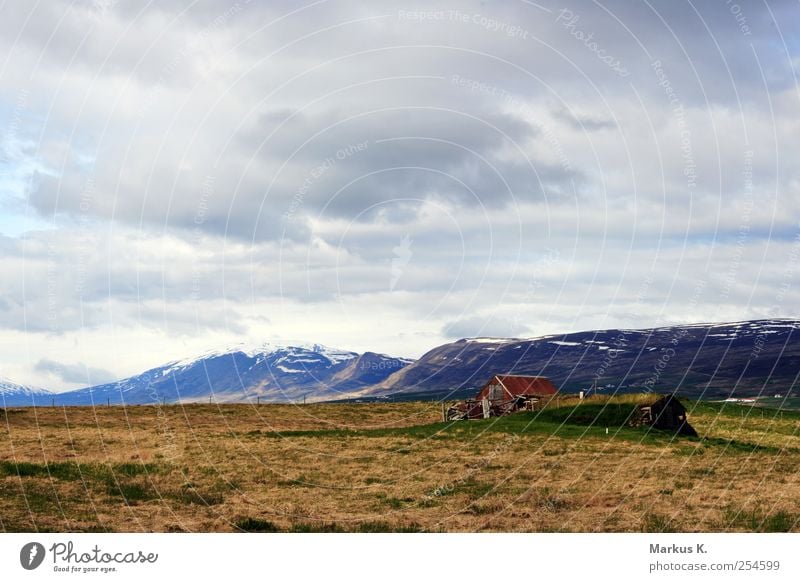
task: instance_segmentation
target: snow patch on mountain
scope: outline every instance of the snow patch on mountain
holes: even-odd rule
[[[0,395],[46,395],[52,392],[42,388],[20,385],[4,377],[0,377]]]
[[[14,406],[18,405],[27,406],[35,403],[39,400],[46,399],[53,394],[50,391],[36,387],[26,386],[13,382],[9,379],[0,377],[0,406]]]
[[[221,349],[208,350],[200,355],[171,362],[165,365],[162,371],[163,375],[179,371],[194,365],[200,361],[240,353],[261,363],[268,357],[277,355],[282,356],[274,362],[277,364],[298,363],[319,364],[319,360],[309,358],[310,354],[316,354],[328,360],[333,366],[358,358],[358,353],[328,347],[317,343],[309,344],[285,345],[268,342],[254,343],[241,342]],[[285,367],[280,369],[289,373]]]

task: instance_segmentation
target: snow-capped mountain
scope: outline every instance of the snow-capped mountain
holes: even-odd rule
[[[242,344],[223,350],[208,352],[197,358],[175,361],[120,381],[56,395],[56,403],[68,405],[173,402],[231,402],[254,401],[258,398],[265,402],[314,401],[347,398],[353,393],[383,380],[389,375],[407,365],[411,361],[373,353],[359,354],[315,344],[296,346],[283,346],[271,344],[249,345]]]
[[[41,404],[50,403],[52,395],[48,390],[21,385],[13,382],[5,378],[0,377],[0,407],[13,406],[26,406],[36,404]]]
[[[621,329],[582,332],[525,339],[480,338],[464,339],[437,347],[374,387],[363,392],[361,396],[380,396],[410,394],[443,396],[454,391],[462,393],[476,389],[494,374],[505,373],[542,375],[550,377],[562,391],[575,392],[596,386],[599,392],[630,391],[676,391],[687,396],[710,398],[734,395],[746,396],[784,394],[791,390],[800,391],[800,321],[780,319],[714,324],[694,324],[635,330]]]
[[[282,346],[269,344],[239,345],[167,364],[117,382],[56,394],[0,380],[0,406],[39,403],[72,405],[173,402],[248,402],[260,398],[262,402],[286,402],[334,400],[359,397],[438,398],[456,393],[459,397],[473,392],[495,373],[547,375],[564,392],[595,389],[599,392],[667,391],[698,398],[787,394],[800,392],[800,321],[780,319],[713,324],[695,324],[642,329],[621,329],[581,332],[524,339],[490,338],[464,339],[434,348],[416,361],[369,352],[362,354],[318,345]]]

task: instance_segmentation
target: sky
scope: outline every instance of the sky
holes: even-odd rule
[[[338,0],[257,2],[100,0],[36,2],[13,0],[0,6],[0,374],[17,383],[63,390],[124,378],[165,362],[240,342],[317,343],[415,358],[437,345],[467,336],[530,337],[574,331],[797,316],[800,270],[800,4],[796,1],[557,1],[361,2]]]

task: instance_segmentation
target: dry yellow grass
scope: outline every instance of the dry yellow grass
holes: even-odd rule
[[[0,415],[0,527],[4,531],[233,531],[247,529],[375,531],[392,530],[455,531],[733,531],[800,529],[799,445],[796,418],[744,418],[698,410],[690,419],[701,434],[713,437],[711,441],[646,437],[643,433],[575,427],[568,431],[540,430],[519,434],[520,419],[463,423],[443,432],[440,425],[420,431],[413,427],[439,422],[439,405],[434,403],[293,405],[215,405],[16,409]]]

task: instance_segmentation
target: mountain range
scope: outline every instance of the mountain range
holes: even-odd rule
[[[796,389],[800,370],[800,320],[776,319],[715,324],[694,324],[634,330],[628,329],[599,330],[529,338],[468,338],[438,346],[415,361],[371,352],[361,354],[315,344],[296,346],[264,344],[253,346],[242,345],[167,364],[116,382],[57,393],[0,380],[0,406],[50,405],[139,404],[166,402],[301,402],[362,399],[433,399],[469,396],[495,373],[548,376],[563,392],[594,391],[599,393],[652,391],[673,392],[694,398],[715,398],[786,394]]]
[[[364,391],[361,396],[381,397],[423,394],[442,397],[454,389],[460,393],[473,390],[497,373],[548,376],[562,392],[595,391],[602,393],[651,391],[672,392],[692,398],[716,398],[785,394],[797,387],[800,365],[800,321],[781,319],[714,324],[696,324],[635,330],[621,329],[580,332],[527,339],[474,338],[464,339],[434,348],[413,363]]]
[[[55,402],[64,405],[176,402],[240,402],[247,401],[282,402],[315,401],[345,398],[353,393],[380,382],[390,374],[407,365],[411,361],[370,352],[360,354],[319,345],[283,346],[265,344],[257,347],[239,346],[221,351],[210,352],[196,358],[173,362],[120,381],[54,395]]]
[[[48,402],[52,394],[50,391],[44,389],[25,386],[15,383],[5,378],[0,378],[0,407],[9,405],[22,406],[27,406],[35,404]]]

